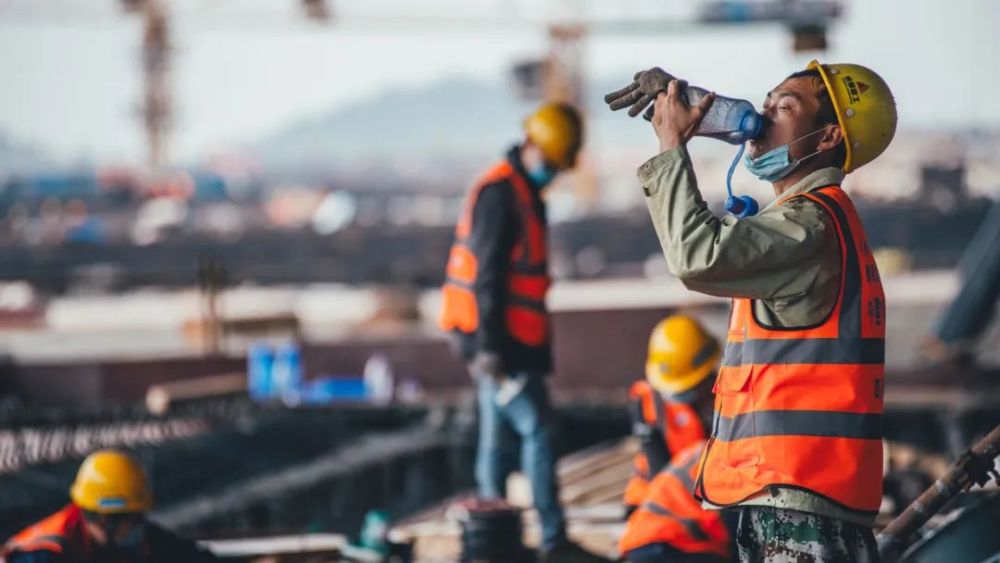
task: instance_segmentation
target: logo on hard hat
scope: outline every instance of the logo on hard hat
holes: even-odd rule
[[[844,76],[842,79],[847,89],[849,96],[849,103],[853,105],[854,104],[860,101],[860,94],[859,89],[857,85],[853,79],[849,76]],[[864,90],[860,90],[862,91],[867,90],[867,86],[865,86]]]
[[[124,499],[120,497],[106,497],[99,499],[98,506],[103,509],[120,509],[125,507],[126,503]]]

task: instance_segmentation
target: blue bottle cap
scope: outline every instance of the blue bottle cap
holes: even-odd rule
[[[740,124],[740,129],[746,137],[746,140],[751,140],[759,138],[763,133],[763,117],[755,111],[750,110],[741,117]]]

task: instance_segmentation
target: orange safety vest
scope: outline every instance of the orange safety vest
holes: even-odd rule
[[[550,338],[549,318],[545,305],[545,298],[551,283],[547,268],[548,256],[545,225],[535,206],[533,194],[526,180],[518,174],[508,161],[504,160],[493,167],[481,178],[470,193],[456,229],[456,239],[451,249],[446,271],[446,281],[442,290],[443,305],[440,326],[445,331],[457,330],[466,333],[473,333],[479,328],[479,313],[474,289],[478,268],[477,259],[468,245],[476,203],[483,187],[504,179],[512,185],[518,209],[518,217],[522,226],[521,233],[511,252],[509,269],[507,273],[507,296],[505,314],[505,325],[508,333],[514,340],[528,346],[541,346],[547,344]]]
[[[694,497],[695,481],[698,475],[698,463],[706,442],[702,440],[691,445],[675,457],[671,465],[656,475],[650,484],[648,493],[636,510],[630,517],[618,547],[621,554],[650,545],[663,543],[686,553],[713,553],[725,558],[730,557],[730,536],[719,511],[704,509]]]
[[[804,489],[854,510],[876,512],[880,504],[882,488],[882,421],[884,386],[885,299],[879,273],[855,208],[840,186],[829,186],[801,195],[819,204],[833,220],[839,240],[842,266],[838,299],[827,319],[812,327],[786,329],[763,326],[754,316],[752,299],[734,299],[724,359],[714,390],[716,396],[713,435],[706,449],[697,489],[698,497],[718,506],[737,504],[774,486]]]
[[[82,510],[71,504],[39,522],[27,528],[11,538],[0,552],[0,563],[14,553],[47,552],[64,555],[68,560],[75,561],[88,560],[93,556],[91,543],[84,530],[84,524]]]
[[[701,443],[705,438],[705,431],[696,411],[685,403],[665,400],[646,380],[635,381],[630,389],[629,396],[632,401],[638,401],[641,407],[642,416],[645,422],[661,431],[671,458],[695,443]],[[624,496],[624,505],[629,506],[638,506],[646,495],[649,482],[651,477],[649,463],[644,454],[640,452],[635,455],[633,463],[634,474],[627,484]]]

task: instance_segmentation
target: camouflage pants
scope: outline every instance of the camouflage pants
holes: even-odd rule
[[[765,563],[837,563],[843,562],[874,563],[879,561],[874,535],[870,528],[840,520],[819,515],[771,507],[740,507],[739,512],[736,539],[740,562]]]

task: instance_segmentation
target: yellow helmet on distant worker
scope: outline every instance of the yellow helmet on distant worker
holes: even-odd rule
[[[716,371],[720,356],[720,347],[718,341],[708,333],[698,321],[686,315],[674,315],[661,320],[654,328],[650,336],[646,368],[646,376],[649,383],[660,392],[669,395],[681,394],[694,388]]]
[[[87,511],[102,514],[132,513],[145,512],[152,508],[152,495],[145,472],[141,465],[134,457],[117,450],[102,450],[89,455],[83,462],[70,491],[71,500],[77,506]]]
[[[843,168],[844,172],[851,172],[872,161],[888,147],[895,133],[897,121],[896,105],[889,87],[877,73],[863,66],[851,64],[821,64],[815,60],[809,63],[807,69],[819,71],[832,100],[839,124],[842,130],[846,149],[846,158]]]
[[[547,160],[560,169],[573,168],[583,140],[583,131],[582,118],[578,110],[566,103],[546,103],[525,119],[524,128],[527,139],[539,147]]]

